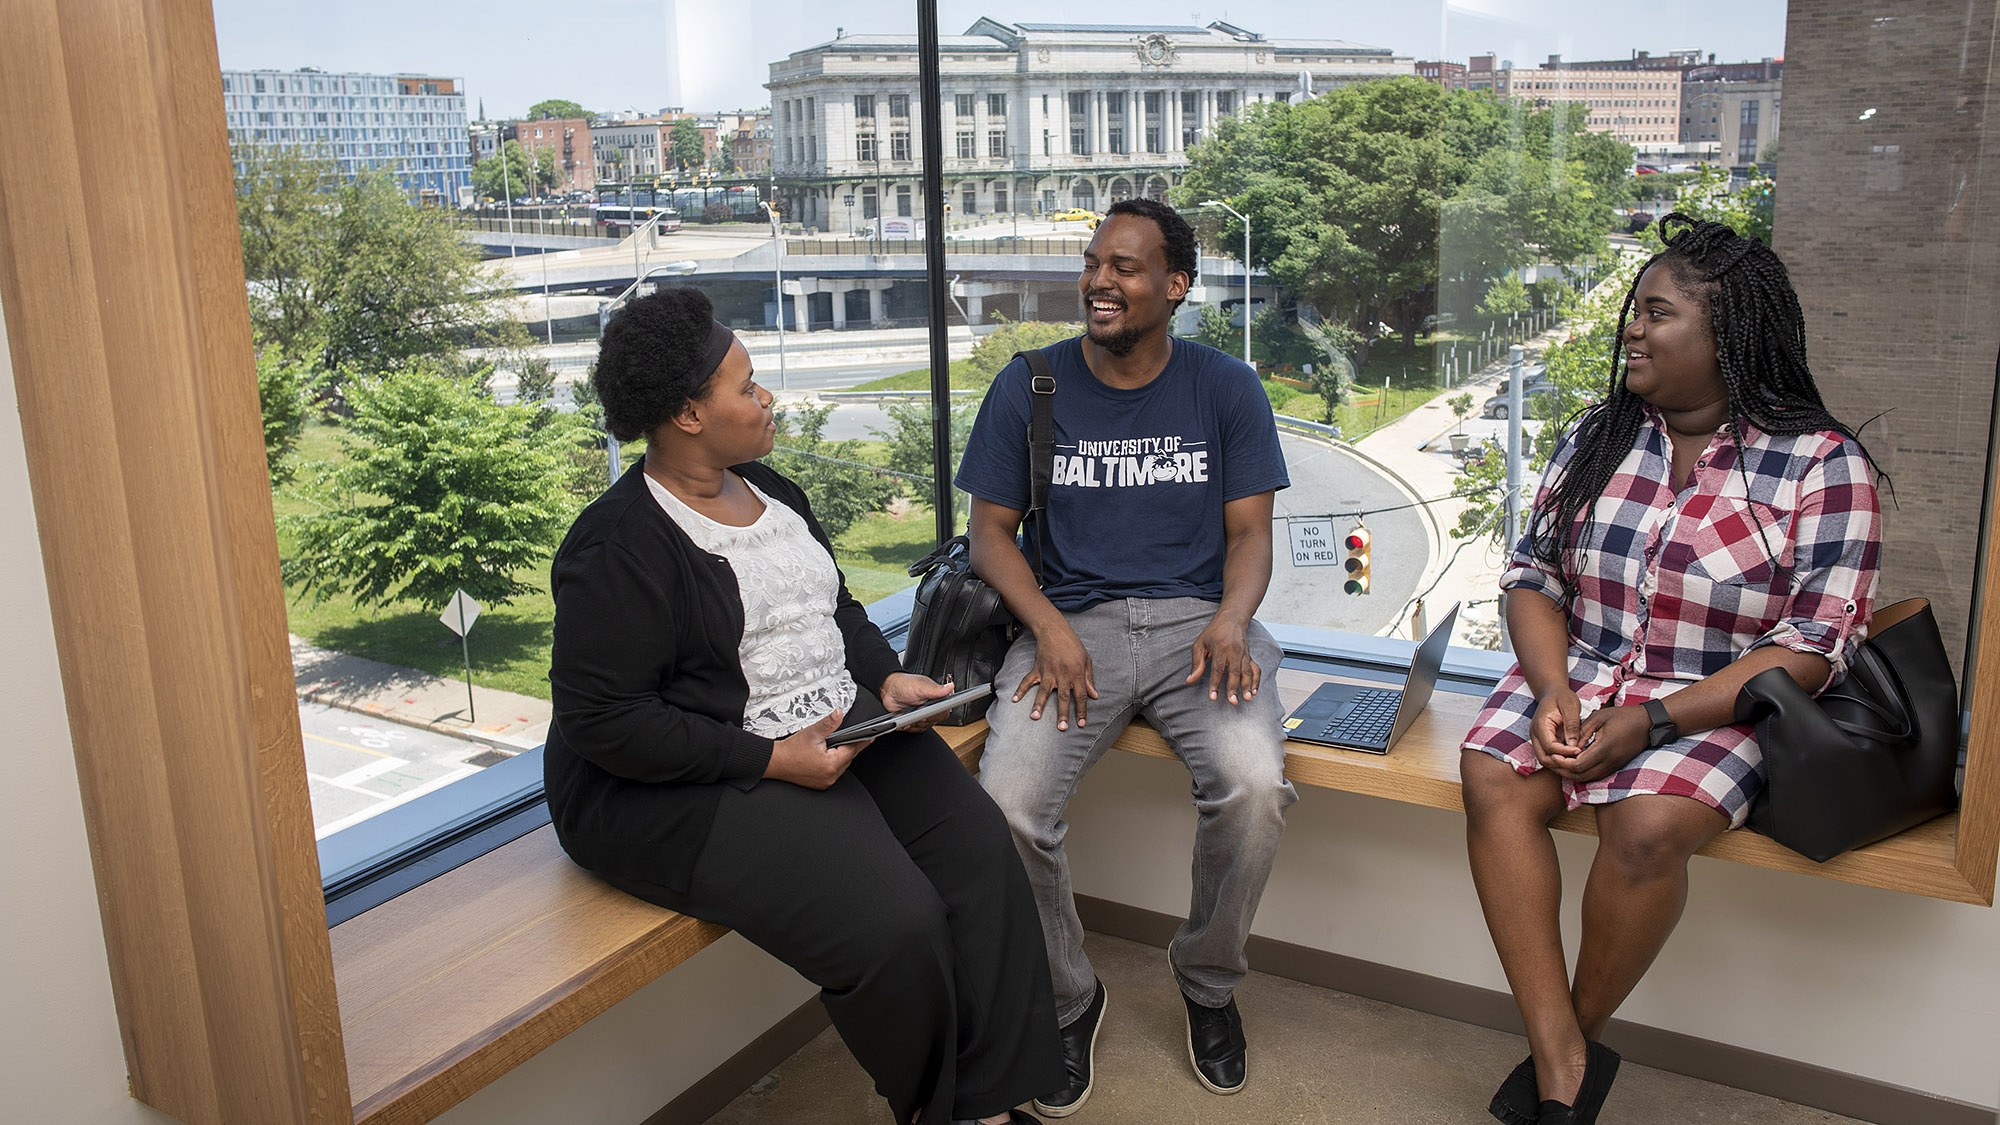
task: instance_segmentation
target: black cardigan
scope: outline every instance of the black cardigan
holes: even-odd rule
[[[554,715],[545,750],[545,789],[558,839],[571,857],[586,868],[685,891],[694,861],[709,834],[722,783],[752,788],[768,765],[773,743],[741,728],[749,689],[738,658],[745,617],[735,575],[726,559],[700,549],[655,501],[637,465],[581,513],[555,556],[551,575],[555,612],[551,678]],[[848,669],[860,686],[874,693],[900,665],[895,652],[846,589],[843,576],[834,617],[845,640]],[[801,488],[766,465],[749,462],[732,470],[800,514],[822,547],[833,551]]]

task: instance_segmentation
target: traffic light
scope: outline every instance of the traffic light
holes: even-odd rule
[[[1348,554],[1345,565],[1348,576],[1344,585],[1345,592],[1351,595],[1367,594],[1370,583],[1370,548],[1373,534],[1363,525],[1358,524],[1346,535],[1345,544]]]

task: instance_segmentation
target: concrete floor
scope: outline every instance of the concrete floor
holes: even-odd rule
[[[1254,972],[1237,991],[1249,1043],[1249,1084],[1235,1097],[1217,1097],[1196,1083],[1186,1056],[1184,1012],[1161,949],[1092,933],[1087,948],[1110,997],[1105,1026],[1098,1039],[1096,1086],[1086,1107],[1065,1122],[1201,1125],[1212,1123],[1386,1123],[1396,1125],[1492,1122],[1484,1110],[1500,1080],[1525,1053],[1524,1041],[1515,1036]],[[831,1028],[710,1119],[716,1125],[887,1125],[891,1115]],[[1826,1112],[1627,1063],[1621,1070],[1601,1120],[1608,1125],[1678,1125],[1731,1122],[1783,1125],[1853,1121]]]

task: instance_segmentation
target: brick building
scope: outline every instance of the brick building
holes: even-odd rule
[[[1468,64],[1443,61],[1419,61],[1415,64],[1415,72],[1419,77],[1448,89],[1468,89],[1467,78]]]
[[[1538,68],[1515,68],[1487,54],[1470,58],[1464,78],[1468,89],[1487,89],[1504,98],[1517,98],[1536,106],[1576,105],[1587,113],[1586,128],[1609,134],[1643,151],[1670,151],[1679,144],[1682,86],[1679,69],[1613,70],[1587,68],[1582,64],[1565,63],[1557,55]]]
[[[1793,6],[1787,28],[1786,153],[1777,186],[1774,240],[1803,302],[1814,374],[1836,416],[1854,426],[1880,414],[1861,436],[1894,481],[1894,500],[1884,493],[1886,533],[1881,599],[1923,595],[1938,600],[1948,648],[1957,662],[1982,566],[1982,505],[1989,491],[2000,299],[2000,157],[1983,130],[2000,117],[2000,88],[1989,84],[2000,17],[1994,6],[1930,3],[1899,6],[1895,20],[1882,19],[1882,5],[1860,0]]]
[[[596,179],[590,121],[582,118],[567,119],[543,119],[518,122],[508,126],[507,139],[517,141],[533,160],[540,151],[551,150],[555,153],[558,181],[554,190],[560,192],[588,191],[595,185]]]

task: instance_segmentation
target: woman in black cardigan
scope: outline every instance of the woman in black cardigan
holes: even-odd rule
[[[615,886],[655,904],[733,928],[817,984],[833,1022],[900,1122],[1033,1121],[1013,1108],[1063,1082],[1044,946],[1031,893],[1002,816],[940,738],[924,730],[828,749],[824,738],[846,718],[910,708],[950,689],[901,670],[896,654],[845,587],[802,490],[756,460],[773,448],[771,397],[754,382],[750,357],[697,289],[668,289],[630,303],[606,327],[595,380],[610,431],[623,440],[647,437],[643,471],[627,473],[579,517],[554,559],[553,721],[545,751],[547,795],[558,837],[571,858]]]

